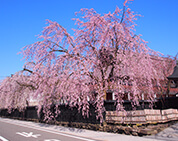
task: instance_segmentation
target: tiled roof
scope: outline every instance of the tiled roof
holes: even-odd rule
[[[174,80],[178,80],[178,65],[176,66],[175,66],[173,74],[167,77],[169,79]]]

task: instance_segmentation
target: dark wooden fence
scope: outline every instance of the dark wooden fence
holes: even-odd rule
[[[61,113],[59,115],[56,119],[57,121],[62,122],[76,122],[89,123],[98,124],[100,120],[96,119],[96,114],[94,106],[91,104],[90,106],[89,117],[83,117],[81,113],[82,112],[78,112],[77,107],[70,108],[68,105],[60,105],[60,109]],[[0,112],[0,116],[5,117],[22,119],[35,120],[43,121],[44,117],[43,113],[41,112],[40,111],[40,116],[37,115],[37,107],[35,106],[30,106],[32,107],[28,107],[23,111],[18,111],[17,109],[13,110],[10,114],[7,110],[8,109],[1,109]],[[153,109],[170,109],[168,108],[178,109],[178,97],[168,97],[170,98],[161,99],[157,99],[153,106]],[[148,106],[151,104],[147,101],[140,101],[140,106],[135,107],[135,109],[133,109],[130,101],[125,101],[123,104],[125,108],[126,111],[137,110],[149,109],[152,107]],[[116,109],[116,101],[105,101],[104,104],[106,111],[115,111]],[[105,120],[105,113],[103,113],[104,118]]]

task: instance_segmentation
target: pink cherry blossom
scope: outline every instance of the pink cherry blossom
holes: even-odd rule
[[[128,0],[124,2],[124,10],[117,8],[113,13],[103,14],[104,15],[99,14],[93,9],[82,9],[76,13],[77,17],[75,20],[78,27],[74,30],[75,34],[73,36],[68,33],[66,29],[56,22],[48,20],[48,26],[45,27],[42,33],[39,37],[40,41],[24,47],[21,52],[26,62],[24,66],[24,70],[2,81],[0,87],[0,92],[1,108],[19,108],[23,109],[27,104],[30,98],[35,99],[38,105],[38,110],[39,112],[42,108],[45,115],[45,120],[53,120],[60,112],[59,105],[64,103],[69,105],[71,108],[77,106],[79,111],[82,111],[83,116],[89,116],[89,105],[94,104],[98,119],[103,122],[104,102],[108,90],[112,91],[117,102],[116,110],[124,110],[123,103],[124,97],[129,94],[132,105],[139,105],[139,101],[144,93],[147,100],[154,101],[154,86],[156,85],[160,87],[167,82],[167,78],[166,77],[171,74],[175,63],[174,59],[164,57],[159,53],[149,48],[146,41],[142,39],[140,35],[135,35],[136,27],[136,20],[139,15],[135,14],[132,10],[126,7]],[[50,110],[52,105],[56,105],[54,114]]]

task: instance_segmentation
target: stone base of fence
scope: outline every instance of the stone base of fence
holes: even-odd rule
[[[163,123],[175,120],[178,120],[178,110],[176,109],[159,110],[151,109],[143,109],[145,110],[128,111],[118,111],[120,112],[114,111],[106,111],[106,121],[107,123],[120,124],[146,124],[151,123],[149,124],[159,123]]]

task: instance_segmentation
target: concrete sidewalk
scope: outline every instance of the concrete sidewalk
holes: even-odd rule
[[[151,139],[156,139],[170,141],[178,141],[178,123],[175,124],[167,128],[161,132],[155,135],[145,137]]]
[[[4,118],[0,118],[0,120],[5,121],[7,121],[13,123],[26,125],[30,127],[34,127],[48,130],[62,133],[71,135],[76,136],[84,137],[93,139],[93,140],[110,141],[144,141],[149,141],[166,140],[167,138],[168,137],[162,138],[157,138],[153,136],[147,137],[141,137],[128,135],[118,134],[104,132],[88,130],[84,129],[71,128],[67,127],[52,125],[45,124],[41,123],[37,123],[28,121],[23,121],[10,119]],[[177,130],[177,125],[175,125],[176,129]],[[171,131],[169,128],[168,130],[171,132]],[[178,134],[177,131],[175,133]],[[162,134],[164,134],[163,132]]]

